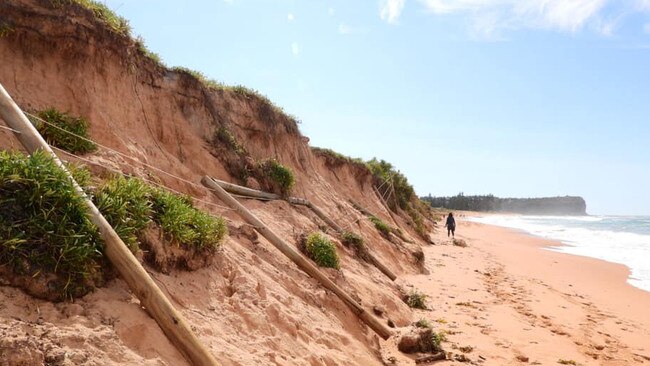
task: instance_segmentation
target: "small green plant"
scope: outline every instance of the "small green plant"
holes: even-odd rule
[[[557,362],[560,364],[567,365],[577,365],[576,361],[572,360],[559,359]]]
[[[293,171],[289,168],[283,165],[274,159],[267,159],[260,162],[259,165],[263,172],[272,180],[279,185],[281,193],[285,195],[288,195],[295,183],[295,177]]]
[[[162,65],[163,63],[161,58],[160,55],[148,49],[143,38],[140,36],[138,36],[135,41],[136,46],[137,46],[141,53],[147,57],[152,60],[157,64]]]
[[[304,247],[307,256],[316,262],[319,266],[338,269],[339,267],[339,258],[334,244],[330,240],[319,233],[316,232],[309,235],[306,239]]]
[[[197,249],[216,249],[220,244],[227,233],[226,223],[222,218],[212,216],[193,207],[189,197],[176,195],[161,189],[152,190],[153,208],[154,212],[153,217],[153,221],[160,225],[168,240],[189,247],[193,247]]]
[[[51,291],[59,292],[61,299],[85,293],[87,281],[96,277],[102,255],[102,246],[97,229],[86,216],[87,208],[82,197],[78,194],[66,173],[45,153],[37,152],[28,157],[22,154],[3,151],[0,154],[0,263],[8,265],[16,274],[33,277],[48,273],[56,275],[60,280]]]
[[[426,301],[427,295],[424,294],[416,290],[412,290],[406,297],[405,301],[408,306],[412,308],[427,310],[428,308]]]
[[[124,17],[119,16],[104,4],[98,1],[90,0],[51,0],[52,6],[59,7],[72,4],[77,4],[93,12],[94,16],[106,24],[114,32],[124,36],[130,36],[131,28],[128,21]]]
[[[215,139],[221,142],[234,151],[239,155],[245,155],[246,153],[245,149],[239,142],[231,131],[224,127],[219,127],[215,133]]]
[[[151,221],[151,217],[153,213],[151,198],[151,188],[141,180],[133,178],[127,179],[121,176],[115,176],[107,181],[94,195],[93,200],[100,211],[133,253],[138,251],[138,237],[141,232]]]
[[[9,35],[15,31],[15,30],[10,24],[5,21],[0,20],[0,38],[3,37],[5,37]]]
[[[441,347],[442,342],[446,341],[447,340],[445,334],[442,332],[432,332],[431,335],[431,340],[432,352],[437,352],[442,351],[442,345]]]
[[[390,227],[382,221],[382,220],[375,216],[370,216],[369,218],[372,223],[373,223],[375,227],[383,236],[388,237],[391,231]]]
[[[220,82],[209,78],[204,74],[199,71],[194,70],[184,67],[178,66],[174,66],[176,67],[172,67],[172,70],[177,72],[186,74],[191,76],[201,83],[205,85],[208,89],[217,90],[226,90],[227,86]]]
[[[87,121],[81,117],[75,117],[68,114],[60,112],[53,108],[38,112],[37,116],[48,123],[35,119],[32,120],[37,129],[48,143],[74,154],[83,154],[96,150],[96,145],[87,139],[88,135],[87,131],[88,127]]]
[[[431,328],[431,325],[428,320],[424,319],[419,319],[415,324],[416,327],[421,328]]]
[[[341,241],[345,246],[350,247],[354,249],[357,256],[365,260],[369,259],[368,258],[368,252],[366,247],[364,243],[364,239],[359,235],[353,232],[345,231],[341,236]]]

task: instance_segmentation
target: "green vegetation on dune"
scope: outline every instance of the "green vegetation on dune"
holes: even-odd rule
[[[82,154],[95,151],[97,147],[94,143],[88,140],[88,122],[82,117],[76,117],[67,113],[61,112],[54,108],[50,108],[45,110],[37,112],[36,115],[47,123],[35,118],[31,118],[32,123],[34,124],[39,132],[48,143],[54,146],[62,149],[74,154]]]
[[[47,288],[39,290],[33,295],[56,299],[61,299],[83,295],[103,280],[106,262],[103,258],[103,243],[96,227],[87,219],[87,207],[66,174],[47,154],[40,152],[27,156],[20,153],[2,151],[0,155],[0,271],[7,277],[7,269],[17,278],[55,278],[48,282]],[[150,225],[158,225],[167,240],[166,245],[178,245],[193,251],[213,250],[218,247],[227,234],[225,221],[194,208],[189,197],[176,195],[159,188],[151,186],[136,178],[113,177],[100,184],[98,188],[88,188],[92,178],[87,170],[70,164],[69,169],[75,179],[89,194],[98,208],[133,252],[139,251],[140,237]],[[20,287],[28,286],[27,280],[19,280],[14,283]]]
[[[117,176],[108,180],[94,195],[93,200],[97,207],[104,215],[107,220],[113,227],[122,240],[128,245],[132,252],[136,252],[138,248],[138,236],[146,226],[150,223],[153,212],[151,198],[151,188],[141,180],[133,178],[127,179],[121,176]]]
[[[388,238],[390,234],[391,230],[389,226],[376,216],[370,216],[369,219],[374,225],[377,230],[385,237]]]
[[[326,237],[317,232],[311,234],[307,237],[304,245],[304,249],[308,257],[322,267],[338,269],[339,267],[339,258],[334,244]]]
[[[428,308],[426,303],[427,295],[420,292],[416,290],[411,290],[408,295],[405,296],[405,302],[409,307],[418,309],[427,310]]]
[[[98,1],[90,0],[50,0],[51,4],[56,7],[63,7],[61,6],[76,4],[92,11],[95,17],[103,22],[113,31],[118,34],[131,37],[131,29],[128,20],[118,15],[103,3]]]
[[[161,189],[154,189],[152,193],[153,206],[154,212],[153,217],[153,221],[160,225],[167,238],[172,242],[198,249],[216,249],[220,244],[227,233],[226,225],[224,220],[210,215],[193,207],[190,197],[176,195]]]
[[[83,200],[77,193],[64,171],[45,153],[39,152],[27,157],[21,153],[14,153],[2,151],[0,155],[0,264],[9,266],[14,273],[25,276],[36,276],[42,272],[54,273],[60,276],[61,280],[55,291],[60,292],[63,298],[83,293],[86,280],[96,276],[102,255],[102,245],[97,229],[86,216],[87,208]]]
[[[295,184],[295,175],[291,169],[283,165],[275,159],[267,159],[259,162],[258,165],[264,174],[266,176],[278,185],[280,190],[283,195],[288,195]]]

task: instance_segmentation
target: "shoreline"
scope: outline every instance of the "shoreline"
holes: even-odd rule
[[[447,333],[446,350],[459,353],[458,349],[469,346],[474,350],[465,355],[471,360],[487,365],[558,364],[559,360],[572,361],[579,365],[650,365],[650,292],[637,288],[626,282],[631,271],[627,266],[599,259],[546,249],[563,243],[534,236],[519,230],[467,221],[467,217],[460,217],[455,238],[467,241],[468,248],[454,246],[441,229],[434,235],[437,245],[424,247],[427,274],[413,275],[404,277],[405,288],[418,290],[427,295],[431,311],[415,310],[412,321],[427,319],[436,330]],[[445,361],[438,364],[450,364],[454,361]]]
[[[542,249],[556,253],[593,259],[616,265],[623,265],[627,270],[627,275],[625,278],[625,283],[637,289],[650,293],[650,289],[645,289],[641,287],[633,285],[629,280],[639,280],[639,279],[632,277],[632,269],[628,264],[608,259],[595,256],[591,256],[586,254],[573,253],[563,250],[563,248],[571,248],[572,246],[558,239],[544,237],[533,234],[523,229],[497,225],[489,223],[483,223],[473,221],[469,221],[485,225],[498,227],[542,240],[548,243],[540,245]],[[483,217],[491,215],[503,216],[501,213],[486,213],[469,211],[464,213],[464,219],[471,218]],[[522,214],[512,214],[515,215],[527,216]]]

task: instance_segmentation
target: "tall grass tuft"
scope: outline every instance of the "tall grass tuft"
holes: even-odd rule
[[[176,195],[161,189],[157,189],[152,192],[153,206],[153,221],[160,225],[164,234],[169,241],[189,247],[193,247],[197,249],[216,249],[220,244],[227,233],[226,223],[222,218],[212,216],[193,207],[190,197]]]
[[[305,251],[308,257],[322,267],[339,269],[339,258],[334,244],[326,237],[316,232],[308,236],[305,243]]]
[[[94,16],[103,22],[115,33],[125,36],[130,36],[131,30],[128,20],[118,15],[103,3],[98,1],[90,0],[50,0],[51,4],[56,7],[61,7],[66,5],[77,4],[93,12]]]
[[[69,114],[61,112],[53,108],[50,108],[37,113],[38,117],[55,126],[52,126],[37,119],[32,119],[32,121],[45,140],[50,144],[74,154],[82,154],[94,151],[98,147],[93,143],[83,139],[88,137],[88,123],[83,117],[75,117]],[[71,135],[70,132],[78,136]],[[79,136],[83,138],[76,137]]]
[[[134,178],[127,179],[121,176],[115,176],[104,183],[102,187],[98,189],[93,198],[93,201],[120,237],[127,245],[132,252],[137,252],[139,245],[139,235],[147,226],[151,222],[151,218],[153,213],[151,198],[151,188],[141,180]]]
[[[389,226],[376,216],[370,216],[369,219],[374,225],[377,230],[385,237],[388,238],[391,231]]]
[[[259,166],[266,176],[279,185],[282,195],[288,195],[295,183],[295,177],[293,171],[289,168],[285,166],[280,163],[275,159],[267,159],[259,162]]]
[[[64,297],[69,297],[83,292],[84,282],[97,273],[102,255],[101,244],[97,228],[90,222],[86,215],[87,208],[82,197],[78,195],[66,174],[48,155],[42,152],[37,152],[28,157],[21,153],[1,151],[0,156],[0,263],[9,265],[14,273],[21,275],[36,276],[41,273],[53,273],[63,279],[61,287],[56,289]]]

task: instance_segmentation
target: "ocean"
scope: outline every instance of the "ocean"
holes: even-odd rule
[[[628,282],[632,285],[646,291],[650,291],[650,216],[537,216],[503,215],[491,215],[480,217],[470,218],[469,220],[482,223],[505,227],[518,229],[533,235],[562,242],[563,246],[549,247],[550,250],[595,258],[625,265],[630,268],[631,272]]]

